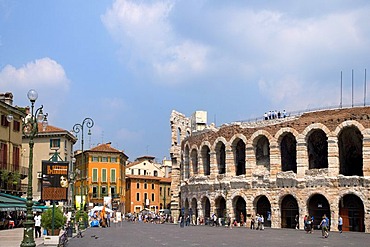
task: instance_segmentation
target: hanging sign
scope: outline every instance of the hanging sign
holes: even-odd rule
[[[67,201],[69,183],[68,182],[68,170],[69,162],[42,161],[42,194],[41,199],[44,200]]]

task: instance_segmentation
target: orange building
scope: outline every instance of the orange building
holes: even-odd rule
[[[109,199],[114,210],[116,210],[125,213],[125,189],[126,185],[125,180],[125,168],[128,157],[123,152],[111,147],[111,143],[105,143],[107,144],[102,144],[83,152],[83,156],[81,152],[75,155],[76,161],[76,168],[81,171],[75,183],[76,205],[78,209],[81,201],[81,194],[83,199],[83,204],[86,204],[88,208],[98,205],[102,205],[106,203],[104,199],[107,201]],[[82,163],[82,155],[84,159]]]
[[[126,166],[126,212],[137,213],[144,209],[147,209],[151,211],[157,212],[161,209],[168,208],[168,204],[170,204],[171,197],[170,192],[171,182],[171,178],[168,177],[170,173],[168,169],[167,165],[161,164],[155,162],[155,157],[151,156],[142,156]]]

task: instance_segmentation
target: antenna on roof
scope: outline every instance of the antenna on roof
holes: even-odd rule
[[[365,76],[364,83],[364,107],[366,104],[366,69],[365,67],[365,71],[364,78]]]
[[[342,70],[341,72],[341,80],[340,93],[340,108],[342,108]]]
[[[354,105],[354,101],[353,103],[354,99],[354,71],[352,68],[352,108]]]

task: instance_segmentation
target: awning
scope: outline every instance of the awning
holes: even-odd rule
[[[0,193],[0,211],[26,211],[26,200],[27,199],[16,196],[3,193]],[[48,206],[40,205],[40,203],[36,201],[33,201],[34,205],[33,206],[33,211],[39,211],[41,212],[49,208]]]
[[[0,211],[26,211],[26,205],[10,203],[0,203]],[[35,205],[34,207],[33,205],[32,211],[37,211],[41,212],[49,208],[48,206],[39,205]]]

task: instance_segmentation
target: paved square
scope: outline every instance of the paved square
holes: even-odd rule
[[[86,246],[93,247],[98,246],[115,247],[130,246],[135,247],[140,246],[144,247],[175,246],[181,247],[190,246],[212,247],[223,246],[233,247],[248,246],[261,246],[265,247],[272,246],[276,247],[317,246],[331,246],[335,247],[344,246],[370,246],[370,234],[351,232],[347,232],[340,234],[337,232],[331,232],[328,239],[321,238],[321,231],[317,230],[310,234],[306,234],[303,230],[285,229],[273,229],[267,228],[263,231],[255,230],[251,230],[247,228],[238,228],[230,229],[222,227],[196,226],[192,226],[181,228],[177,225],[169,224],[151,224],[123,222],[121,226],[113,226],[109,228],[90,228],[85,231],[83,238],[74,238],[69,241],[68,247],[77,247]]]

